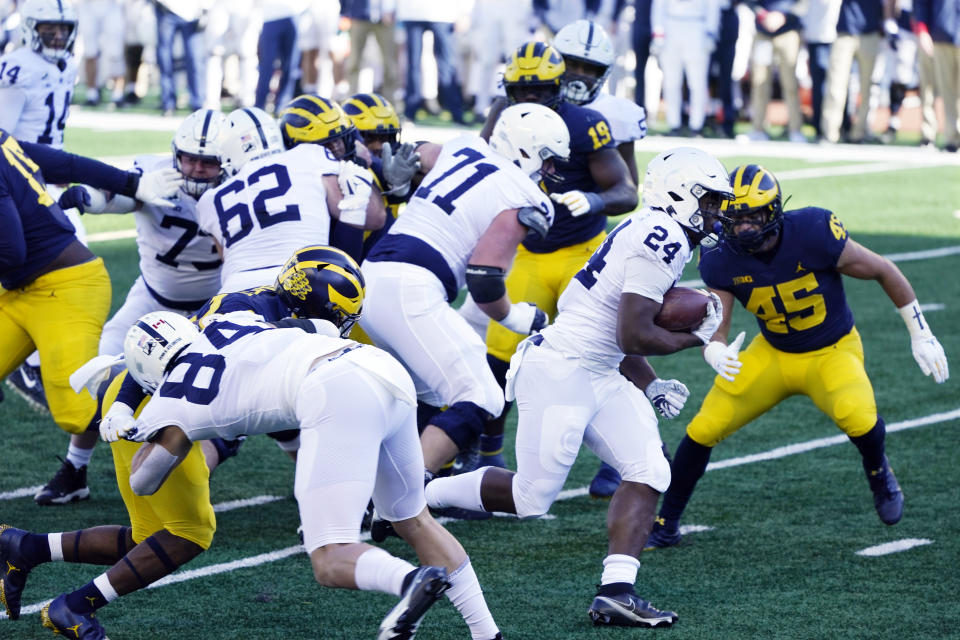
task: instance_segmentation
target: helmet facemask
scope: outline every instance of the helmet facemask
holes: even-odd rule
[[[590,103],[596,98],[607,79],[613,67],[602,65],[590,60],[565,55],[566,70],[562,79],[561,95],[564,100],[579,105]]]
[[[718,217],[722,225],[723,236],[728,246],[738,253],[755,253],[762,250],[770,238],[778,235],[782,226],[782,193],[778,182],[773,174],[758,165],[744,165],[734,169],[729,176],[735,199],[725,203]]]

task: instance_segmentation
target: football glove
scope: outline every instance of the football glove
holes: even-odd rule
[[[707,314],[701,323],[692,333],[701,339],[705,345],[710,343],[712,337],[718,328],[722,320],[723,312],[723,307],[720,299],[714,292],[708,292],[710,299],[707,306]]]
[[[711,341],[703,351],[704,359],[717,373],[721,377],[732,382],[742,367],[742,363],[737,357],[745,337],[745,332],[741,331],[733,342],[728,345],[718,341]]]
[[[526,302],[519,302],[511,305],[510,310],[507,315],[499,321],[501,325],[514,332],[524,335],[528,335],[541,330],[549,323],[549,319],[548,315],[534,304]]]
[[[949,378],[948,363],[943,347],[934,335],[927,337],[912,337],[911,344],[913,356],[925,376],[932,376],[936,383],[943,383]]]
[[[404,196],[410,191],[412,177],[421,169],[420,155],[413,144],[403,143],[394,151],[389,143],[384,143],[381,154],[383,174],[390,188],[386,193],[391,195]]]
[[[550,195],[551,199],[556,203],[565,205],[573,217],[577,217],[588,213],[601,211],[605,205],[600,195],[596,193],[574,190],[562,194],[554,193]]]
[[[184,182],[182,174],[177,170],[171,167],[167,167],[142,174],[134,197],[143,203],[161,207],[171,208],[176,205],[168,199],[176,195]]]
[[[338,183],[342,193],[343,197],[339,204],[340,220],[347,224],[362,226],[366,219],[366,208],[372,192],[372,174],[365,168],[355,163],[348,161],[340,161],[339,166]]]
[[[115,442],[122,438],[126,437],[136,423],[133,413],[133,409],[121,402],[114,402],[111,407],[106,416],[102,418],[99,428],[101,439],[106,442]]]
[[[661,415],[668,420],[676,417],[683,408],[689,395],[689,390],[684,384],[675,379],[667,380],[656,378],[645,388],[645,394]]]
[[[65,190],[61,195],[58,202],[59,206],[64,210],[72,208],[76,208],[82,215],[92,203],[90,192],[83,185],[74,185]]]

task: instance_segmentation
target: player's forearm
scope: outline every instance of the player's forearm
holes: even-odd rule
[[[621,361],[619,369],[621,373],[635,386],[641,390],[645,390],[650,383],[657,378],[656,373],[645,357],[633,355],[628,355]]]
[[[916,295],[910,283],[897,266],[886,258],[883,259],[888,263],[876,279],[886,294],[898,309],[916,299]]]
[[[139,174],[120,170],[108,164],[43,145],[26,142],[20,142],[23,149],[40,167],[45,179],[49,183],[59,184],[73,182],[85,184],[111,192],[134,197],[139,183]]]
[[[636,208],[639,202],[636,185],[631,181],[627,181],[619,184],[598,194],[603,200],[604,207],[601,212],[605,215],[611,216],[631,212]]]

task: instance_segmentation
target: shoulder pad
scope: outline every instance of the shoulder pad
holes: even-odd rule
[[[550,228],[550,221],[546,213],[535,207],[530,206],[520,207],[517,214],[519,223],[537,234],[541,240],[545,238]]]

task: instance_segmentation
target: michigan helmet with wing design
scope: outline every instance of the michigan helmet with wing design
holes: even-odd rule
[[[761,166],[753,164],[737,166],[730,174],[730,182],[733,192],[733,199],[723,203],[720,216],[725,240],[735,251],[750,253],[757,251],[765,243],[768,238],[779,233],[783,223],[781,187],[773,174]],[[734,232],[737,222],[747,218],[760,227]]]
[[[230,128],[222,146],[223,166],[228,176],[236,175],[247,162],[285,151],[284,143],[277,122],[263,110],[255,107],[235,109],[228,117]]]
[[[174,166],[184,177],[183,191],[198,199],[206,190],[221,183],[225,176],[222,151],[230,126],[226,116],[218,110],[200,109],[187,116],[175,133],[172,143]],[[199,160],[214,162],[222,169],[218,175],[208,178],[197,178],[189,176],[185,173],[182,164],[182,157],[185,154]]]
[[[343,110],[358,131],[365,145],[369,147],[374,144],[372,151],[378,151],[380,146],[384,143],[389,143],[395,147],[398,141],[401,127],[398,115],[394,107],[386,98],[376,93],[359,93],[352,96],[342,104]]]
[[[353,325],[360,317],[365,293],[365,281],[358,265],[346,252],[329,246],[318,245],[304,247],[298,250],[284,264],[277,278],[276,289],[279,296],[297,317],[325,319],[331,322],[340,329],[341,336],[347,336]]]
[[[198,328],[188,319],[172,311],[155,311],[142,316],[127,332],[124,342],[124,359],[129,372],[136,382],[148,392],[153,393],[177,356],[192,343],[199,334]]]
[[[688,231],[696,242],[700,242],[706,235],[704,229],[706,218],[715,218],[719,213],[723,202],[733,198],[733,192],[730,186],[726,170],[715,157],[699,149],[691,147],[677,147],[661,153],[648,163],[643,186],[643,206],[666,212]]]
[[[286,147],[290,148],[303,143],[311,143],[323,145],[339,160],[352,160],[356,154],[355,144],[357,129],[337,102],[315,95],[305,94],[295,98],[282,109],[279,115],[281,133]]]
[[[19,7],[22,44],[48,61],[55,63],[71,54],[77,33],[78,15],[73,3],[68,0],[28,0]],[[62,26],[62,29],[37,29],[42,25]]]
[[[565,100],[580,105],[588,103],[595,99],[609,75],[615,60],[613,43],[604,28],[596,22],[581,19],[567,25],[556,34],[552,45],[562,54],[567,69],[563,76],[561,94]]]
[[[570,153],[570,134],[565,122],[556,112],[545,106],[534,103],[521,103],[507,107],[502,111],[491,134],[489,145],[497,153],[515,164],[535,181],[539,181],[540,177],[551,177],[552,174],[545,170],[544,163],[552,164],[551,159],[555,157],[566,160]]]
[[[560,102],[561,80],[565,70],[563,58],[556,49],[542,42],[532,41],[520,46],[512,55],[507,63],[503,78],[505,90],[508,100],[512,104],[523,102],[534,102],[553,108]]]

